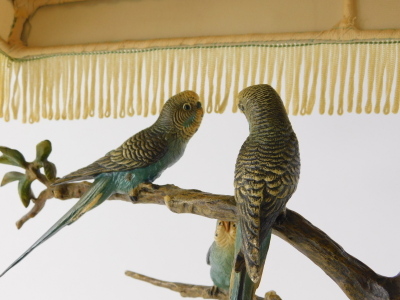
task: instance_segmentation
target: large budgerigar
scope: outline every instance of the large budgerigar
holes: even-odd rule
[[[127,194],[142,182],[151,182],[160,176],[163,171],[174,164],[183,154],[188,142],[198,129],[201,123],[203,115],[203,110],[197,94],[191,91],[184,91],[170,98],[165,104],[156,122],[151,126],[139,132],[127,140],[118,148],[109,152],[103,157],[93,163],[66,176],[56,181],[55,184],[60,184],[75,181],[90,179],[94,178],[94,182],[89,189],[73,207],[36,242],[0,275],[2,276],[25,257],[34,249],[67,225],[71,224],[88,211],[99,205],[115,193]]]
[[[210,275],[215,287],[216,287],[225,291],[229,291],[231,273],[233,268],[235,247],[236,231],[236,223],[227,221],[218,220],[216,228],[213,242],[207,254],[207,263],[211,266]]]
[[[298,141],[293,130],[281,98],[271,86],[264,84],[260,84],[243,89],[238,96],[240,110],[245,114],[249,124],[249,135],[242,146],[238,155],[235,170],[234,187],[238,213],[238,226],[235,250],[237,254],[235,268],[238,273],[234,274],[235,282],[231,290],[231,299],[250,299],[249,295],[253,294],[260,281],[269,245],[273,225],[279,215],[284,212],[287,201],[291,198],[296,189],[300,173],[300,159]]]

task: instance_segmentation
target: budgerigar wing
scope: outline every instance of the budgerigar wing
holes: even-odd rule
[[[75,171],[64,177],[57,180],[54,184],[58,184],[75,181],[90,179],[101,173],[118,172],[127,171],[148,166],[160,160],[168,151],[168,143],[164,136],[149,129],[146,129],[136,134],[126,141],[118,148],[109,152],[103,157],[97,160],[88,166]]]

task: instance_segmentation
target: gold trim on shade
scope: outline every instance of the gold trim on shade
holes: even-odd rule
[[[343,20],[333,29],[321,32],[274,34],[262,34],[135,41],[54,47],[27,47],[15,38],[20,27],[14,26],[9,42],[0,41],[0,116],[5,120],[20,119],[24,122],[37,122],[41,119],[77,119],[95,116],[116,118],[126,116],[156,114],[169,96],[185,89],[192,89],[201,95],[207,112],[223,113],[228,106],[231,111],[237,111],[235,96],[241,89],[252,84],[268,83],[275,87],[282,97],[289,112],[295,115],[305,115],[317,110],[322,114],[353,112],[397,113],[399,109],[400,93],[400,72],[399,68],[400,48],[400,30],[359,30],[354,25],[355,16],[354,1],[345,0]]]

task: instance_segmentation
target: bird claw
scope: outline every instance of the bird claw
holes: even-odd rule
[[[141,183],[138,187],[139,188],[140,186],[140,190],[143,192],[151,192],[156,186],[151,183],[153,182],[145,182]]]
[[[151,182],[145,182],[140,184],[134,188],[129,192],[129,196],[132,202],[134,203],[138,202],[139,194],[145,192],[149,192],[151,191],[153,186]]]
[[[211,287],[210,292],[210,296],[214,296],[214,297],[218,295],[219,293],[219,289],[218,287],[214,285],[214,286]]]
[[[278,216],[275,221],[275,224],[278,225],[282,225],[284,222],[286,218],[286,207]]]
[[[132,189],[129,193],[130,200],[135,203],[136,202],[138,201],[139,190],[138,187],[136,187]]]

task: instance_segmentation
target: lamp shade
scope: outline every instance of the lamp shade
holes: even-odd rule
[[[373,1],[364,1],[357,6],[355,1],[259,1],[185,1],[181,0],[163,1],[36,1],[19,0],[12,3],[8,1],[2,3],[5,16],[1,29],[3,40],[0,44],[3,85],[0,106],[0,114],[4,119],[19,118],[24,122],[38,122],[41,118],[56,119],[77,119],[91,116],[106,117],[122,117],[135,114],[144,115],[157,113],[167,97],[183,89],[193,89],[199,92],[208,112],[223,113],[227,108],[236,112],[235,96],[239,90],[251,84],[265,82],[274,86],[286,100],[286,109],[293,114],[310,114],[315,111],[328,114],[352,112],[398,113],[399,107],[398,66],[399,30],[400,25],[394,13],[400,4],[389,0],[386,5],[378,5]]]

